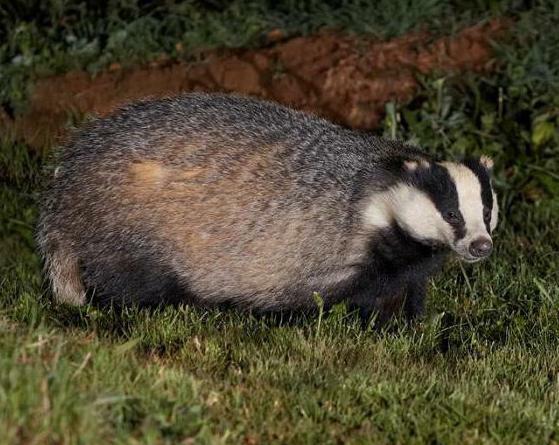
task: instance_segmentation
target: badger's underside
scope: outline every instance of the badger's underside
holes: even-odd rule
[[[411,319],[422,312],[428,279],[438,270],[444,259],[444,253],[427,253],[425,247],[417,245],[410,249],[409,240],[402,240],[397,229],[382,233],[383,241],[392,244],[402,242],[407,244],[399,250],[407,253],[403,256],[395,257],[393,252],[371,251],[367,262],[357,266],[295,278],[282,288],[269,286],[242,291],[238,282],[224,282],[222,277],[230,272],[214,268],[202,281],[200,290],[193,290],[201,284],[190,280],[175,269],[155,260],[155,255],[122,249],[112,254],[109,262],[105,256],[102,261],[83,254],[84,260],[80,260],[80,277],[87,291],[85,295],[86,301],[102,305],[108,304],[123,305],[137,304],[150,306],[163,304],[190,303],[206,307],[226,305],[255,311],[316,310],[315,293],[319,294],[327,307],[345,300],[351,308],[359,310],[362,317],[368,318],[374,311],[382,322],[399,313]]]

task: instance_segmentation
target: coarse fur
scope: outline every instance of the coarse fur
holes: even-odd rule
[[[484,158],[457,163],[439,162],[414,147],[343,128],[322,119],[267,102],[230,95],[187,94],[178,97],[133,104],[84,126],[62,150],[44,197],[37,236],[56,299],[70,303],[156,304],[183,301],[207,306],[224,303],[261,311],[305,309],[314,307],[313,293],[319,293],[327,306],[345,300],[365,317],[376,311],[383,320],[402,310],[411,318],[422,310],[428,279],[439,270],[449,250],[471,262],[488,253],[490,234],[497,222],[497,200],[490,184],[491,160]]]

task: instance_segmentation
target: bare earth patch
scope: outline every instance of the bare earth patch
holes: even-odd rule
[[[142,67],[131,69],[122,69],[116,64],[94,77],[85,72],[70,72],[66,74],[38,80],[31,97],[28,111],[13,121],[0,109],[0,125],[13,127],[17,137],[38,148],[58,139],[63,135],[69,113],[105,115],[124,103],[141,98],[173,95],[185,91],[209,91],[236,92],[270,99],[324,116],[345,125],[362,129],[372,129],[378,125],[383,116],[385,102],[391,101],[405,102],[413,98],[419,86],[416,77],[416,73],[479,71],[489,71],[494,65],[491,41],[503,35],[508,23],[503,20],[494,20],[487,23],[466,28],[455,35],[435,39],[427,32],[415,32],[388,41],[380,42],[334,33],[323,33],[307,37],[294,38],[263,49],[213,52],[200,62],[192,63],[161,61]]]

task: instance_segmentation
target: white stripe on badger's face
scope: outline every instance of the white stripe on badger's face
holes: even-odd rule
[[[433,202],[423,191],[406,184],[401,184],[389,190],[372,196],[365,209],[364,216],[365,225],[373,230],[387,228],[395,222],[404,230],[416,239],[428,242],[437,242],[445,244],[451,243],[455,237],[452,227],[445,221]]]
[[[459,210],[465,222],[465,236],[459,239],[453,226],[446,221],[430,196],[425,192],[414,186],[402,183],[389,190],[372,194],[366,202],[363,215],[365,227],[371,230],[379,230],[389,228],[396,222],[399,226],[417,240],[429,243],[440,243],[448,246],[467,261],[474,261],[479,259],[470,254],[469,249],[471,242],[479,238],[491,238],[483,219],[482,185],[474,172],[463,164],[446,162],[441,164],[446,168],[456,187],[456,192],[458,196],[458,208],[450,210]],[[491,232],[496,227],[498,218],[497,198],[493,191],[493,205],[490,224]]]
[[[481,195],[481,184],[475,173],[469,168],[462,164],[447,162],[441,163],[448,171],[455,184],[458,195],[459,204],[459,208],[465,223],[466,232],[464,237],[452,243],[451,247],[462,257],[468,261],[474,261],[480,259],[473,256],[469,253],[469,247],[472,241],[481,238],[486,238],[491,239],[490,233],[488,233],[483,217],[483,212],[484,208]],[[491,231],[496,226],[497,220],[497,208],[496,197],[493,191],[494,200],[491,218]]]

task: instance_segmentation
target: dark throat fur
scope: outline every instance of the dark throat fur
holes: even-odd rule
[[[395,315],[402,314],[408,319],[413,319],[420,315],[423,311],[428,279],[440,270],[447,255],[446,250],[437,245],[430,245],[418,242],[394,223],[390,228],[380,230],[369,243],[369,250],[368,261],[362,265],[361,271],[354,280],[350,288],[346,290],[346,299],[351,309],[357,309],[363,322],[368,322],[374,314],[378,323],[383,324]]]

